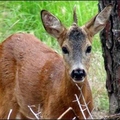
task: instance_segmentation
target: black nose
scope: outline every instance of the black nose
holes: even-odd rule
[[[75,69],[77,70],[73,70],[71,74],[71,76],[74,80],[79,81],[83,80],[84,77],[85,79],[86,74],[84,69]]]

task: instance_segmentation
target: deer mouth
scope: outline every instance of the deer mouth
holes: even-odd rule
[[[73,78],[71,77],[73,81],[78,83],[79,82],[83,82],[85,78],[86,77],[75,77]]]
[[[84,79],[84,77],[78,77],[80,76],[76,77],[78,76],[75,77],[71,79],[74,79],[76,81],[83,81]]]

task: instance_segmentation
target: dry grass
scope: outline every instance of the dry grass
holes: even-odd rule
[[[95,116],[93,117],[100,118],[101,118],[105,116],[108,112],[109,107],[109,103],[107,93],[106,86],[105,88],[106,82],[106,72],[104,68],[104,61],[102,56],[102,52],[98,51],[94,52],[93,51],[91,58],[91,64],[89,69],[89,73],[88,76],[90,85],[92,90],[94,102],[94,108],[95,112],[94,114]]]

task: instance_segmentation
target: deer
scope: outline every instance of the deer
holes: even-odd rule
[[[93,36],[103,29],[106,25],[110,15],[112,9],[112,5],[108,5],[100,12],[96,15],[84,25],[80,27],[78,24],[76,11],[74,8],[73,17],[73,24],[68,28],[65,27],[58,18],[48,11],[43,9],[40,14],[42,23],[47,33],[54,37],[57,40],[62,52],[62,55],[57,52],[53,49],[42,42],[36,37],[32,34],[19,32],[20,33],[15,33],[6,38],[0,45],[0,119],[7,119],[10,110],[12,110],[9,119],[17,119],[15,118],[24,119],[35,119],[34,115],[31,111],[29,107],[33,108],[34,113],[38,113],[38,107],[39,105],[40,119],[58,119],[69,107],[75,112],[69,112],[62,117],[62,119],[73,119],[76,115],[76,118],[80,119],[84,119],[83,115],[76,101],[75,95],[80,96],[80,89],[79,91],[78,86],[81,90],[85,100],[80,97],[79,96],[78,103],[83,104],[82,108],[84,109],[84,101],[85,101],[90,112],[91,113],[94,107],[91,89],[87,78],[91,55],[92,47],[92,42]],[[85,109],[84,114],[88,119],[89,113]]]

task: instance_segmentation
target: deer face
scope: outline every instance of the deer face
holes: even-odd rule
[[[74,21],[73,25],[68,28],[68,29],[63,26],[61,22],[57,18],[47,11],[43,10],[41,13],[41,16],[44,27],[48,33],[57,38],[59,44],[60,44],[63,55],[64,60],[66,69],[69,75],[75,83],[76,82],[83,82],[87,74],[87,72],[89,65],[91,49],[92,49],[91,45],[92,41],[92,37],[97,33],[104,28],[108,19],[112,8],[111,5],[109,5],[102,11],[87,23],[81,27],[80,28],[77,24],[77,20],[75,10],[74,11]]]
[[[89,64],[91,50],[92,46],[91,48],[91,43],[89,39],[87,38],[87,34],[84,30],[84,29],[77,26],[78,25],[73,24],[66,32],[66,36],[64,41],[62,42],[61,46],[64,59],[67,70],[69,73],[69,74],[74,81],[77,82],[83,81],[87,74],[87,71]]]

